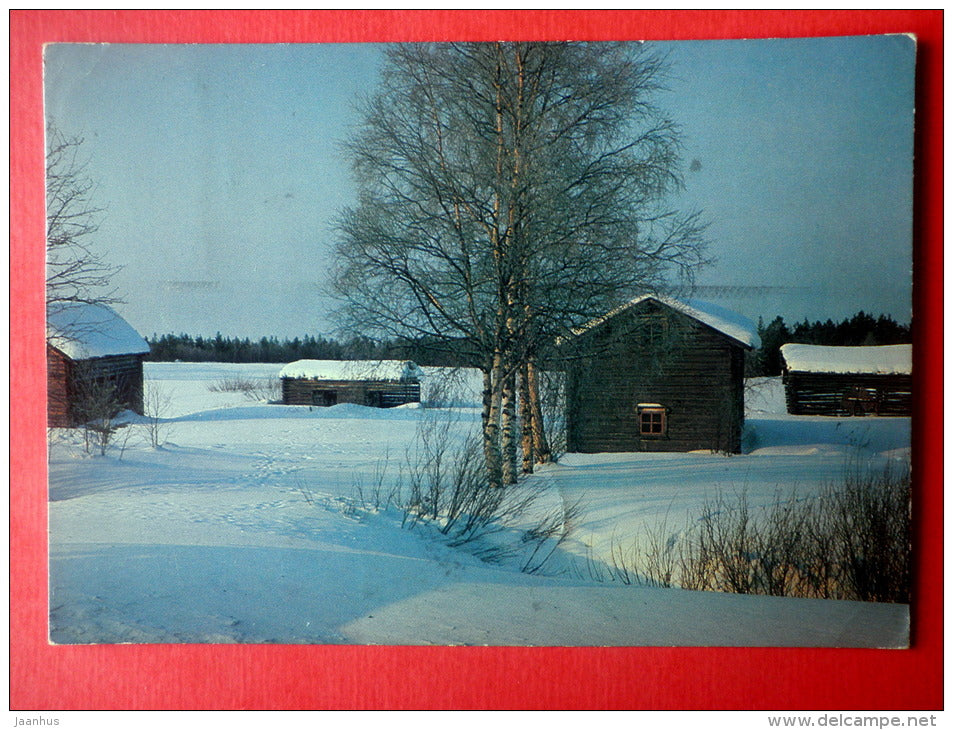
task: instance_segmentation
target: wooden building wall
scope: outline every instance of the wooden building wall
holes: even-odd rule
[[[669,451],[713,450],[735,453],[740,452],[744,402],[744,347],[726,336],[670,308],[649,301],[615,316],[576,342],[577,359],[569,369],[567,428],[569,450],[580,452]],[[639,404],[659,404],[665,408],[666,428],[662,436],[640,434]]]
[[[912,416],[912,377],[908,374],[885,375],[869,374],[833,374],[796,372],[784,373],[783,379],[787,409],[790,414],[799,415],[850,416]]]
[[[88,420],[90,404],[94,398],[101,403],[112,403],[117,411],[127,409],[141,414],[143,410],[143,355],[121,355],[77,361],[72,361],[55,348],[47,347],[48,382],[48,425],[55,427],[68,427],[78,425]]]
[[[63,354],[54,348],[47,346],[47,368],[48,372],[47,387],[48,427],[68,427],[73,425],[70,415],[69,394],[69,387],[71,363]]]
[[[282,378],[282,387],[283,403],[290,405],[329,406],[341,403],[349,403],[386,408],[411,403],[420,402],[420,383],[406,383],[386,381],[336,381],[301,378]]]

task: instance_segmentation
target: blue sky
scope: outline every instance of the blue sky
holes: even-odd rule
[[[126,303],[117,308],[140,332],[290,337],[331,331],[322,289],[334,238],[332,220],[354,194],[340,144],[357,120],[352,105],[359,94],[372,91],[382,55],[375,45],[69,45],[48,46],[45,65],[47,113],[64,133],[83,136],[89,174],[98,182],[97,201],[106,209],[96,243],[109,261],[123,267],[115,282]],[[910,319],[914,43],[904,36],[887,37],[753,41],[696,41],[655,44],[670,55],[669,89],[657,101],[681,125],[686,186],[676,205],[704,211],[716,265],[699,274],[700,294],[753,318],[840,318],[861,310]]]

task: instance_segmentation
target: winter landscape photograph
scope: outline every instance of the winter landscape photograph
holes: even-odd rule
[[[912,548],[913,277],[914,37],[895,35],[764,40],[339,44],[48,44],[44,51],[49,581],[50,644],[311,644],[563,647],[816,647],[904,649],[910,645],[915,553]]]

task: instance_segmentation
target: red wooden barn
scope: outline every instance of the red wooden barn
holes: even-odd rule
[[[47,385],[48,425],[52,427],[73,427],[103,414],[102,409],[116,410],[128,409],[141,414],[143,409],[143,358],[149,351],[149,345],[131,326],[110,307],[103,305],[71,304],[51,306],[47,313],[47,352],[48,380]]]

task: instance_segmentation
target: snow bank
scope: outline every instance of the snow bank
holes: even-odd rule
[[[424,373],[413,361],[380,360],[336,361],[330,360],[298,360],[287,365],[280,371],[279,378],[305,378],[309,379],[355,381],[367,380],[407,382],[419,380]]]
[[[871,346],[856,347],[846,346],[822,346],[802,344],[784,344],[780,349],[788,370],[802,372],[844,374],[910,374],[912,370],[912,345]]]
[[[763,414],[749,416],[745,422],[745,451],[748,456],[814,454],[826,453],[839,456],[842,464],[862,456],[866,457],[909,458],[911,434],[910,419],[905,417],[847,418],[841,419],[824,416],[799,416]],[[806,475],[813,463],[806,462],[804,466]]]
[[[105,305],[78,303],[51,305],[47,313],[47,335],[51,344],[72,360],[80,360],[126,354],[144,354],[149,352],[149,346],[136,330],[111,308]]]

